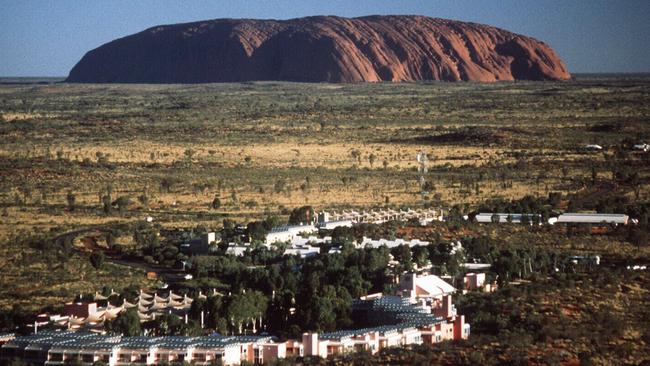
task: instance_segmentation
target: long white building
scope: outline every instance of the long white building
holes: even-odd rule
[[[434,209],[419,209],[415,210],[409,209],[403,210],[383,209],[381,210],[360,211],[350,210],[344,210],[340,212],[333,211],[329,212],[322,211],[318,216],[319,220],[326,221],[332,220],[335,221],[350,221],[353,223],[371,223],[380,224],[385,222],[394,220],[405,221],[412,219],[417,219],[422,224],[426,224],[433,221],[443,221],[443,214],[442,210]]]
[[[303,225],[283,226],[272,229],[267,235],[266,240],[266,245],[269,246],[274,243],[288,242],[293,240],[298,237],[302,233],[311,234],[319,232],[317,226],[311,225]]]
[[[566,213],[558,216],[556,223],[564,223],[587,224],[600,224],[604,223],[609,224],[614,224],[627,225],[629,220],[629,216],[624,214],[605,214],[583,213]]]

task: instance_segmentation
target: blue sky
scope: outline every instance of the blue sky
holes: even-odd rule
[[[650,72],[650,0],[427,0],[334,0],[266,1],[242,0],[234,1],[106,0],[0,0],[0,76],[66,76],[75,63],[88,51],[114,39],[134,33],[155,25],[219,18],[262,18],[285,19],[311,15],[335,15],[352,17],[375,14],[416,14],[488,24],[540,39],[552,46],[566,63],[571,72]]]

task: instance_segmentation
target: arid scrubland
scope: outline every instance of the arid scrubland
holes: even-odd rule
[[[0,111],[2,118],[0,201],[2,205],[2,237],[23,229],[134,220],[149,216],[163,223],[211,224],[226,216],[241,220],[305,204],[323,208],[431,205],[445,207],[460,203],[475,204],[489,198],[519,198],[526,194],[545,195],[552,191],[575,192],[585,188],[593,175],[608,177],[621,165],[639,172],[641,180],[640,195],[647,195],[647,154],[631,152],[629,144],[646,141],[650,136],[650,81],[646,78],[581,78],[565,83],[476,83],[330,84],[262,83],[186,85],[7,84],[0,86]],[[128,196],[128,204],[108,215],[102,211],[102,198],[108,191],[112,200]],[[424,176],[427,192],[423,195],[416,154],[422,150],[429,156],[428,171]],[[604,146],[603,152],[585,152],[583,146],[592,142]],[[220,208],[210,208],[215,197],[220,198]]]

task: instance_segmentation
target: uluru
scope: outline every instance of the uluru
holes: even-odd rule
[[[220,19],[178,24],[157,26],[110,42],[88,52],[70,71],[67,82],[96,83],[195,83],[261,81],[266,80],[308,82],[362,82],[440,80],[453,81],[567,80],[571,77],[564,63],[550,46],[538,40],[487,25],[420,16],[370,16],[355,18],[328,16],[316,16],[286,20]]]

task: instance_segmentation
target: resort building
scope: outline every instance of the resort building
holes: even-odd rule
[[[532,225],[537,218],[539,225],[543,224],[541,215],[537,214],[506,213],[480,213],[475,216],[476,222],[481,223],[506,223],[521,224],[523,219],[527,218],[529,223]]]
[[[225,365],[238,365],[245,361],[250,363],[259,364],[278,358],[310,356],[318,356],[324,358],[355,351],[363,350],[374,354],[383,348],[435,343],[450,340],[466,339],[470,333],[470,325],[465,322],[463,315],[458,315],[450,297],[456,290],[440,278],[432,275],[422,276],[407,274],[402,279],[397,295],[372,294],[354,301],[352,306],[355,322],[365,328],[322,333],[304,333],[301,339],[292,339],[280,342],[269,336],[224,336],[217,334],[196,337],[174,336],[153,337],[147,336],[129,337],[101,334],[82,327],[66,329],[38,331],[26,336],[4,335],[0,340],[0,363],[17,358],[33,364],[60,365],[78,362],[85,366],[101,361],[110,366],[191,363],[197,365],[208,365],[219,362]],[[138,306],[140,315],[153,315],[159,310],[187,306],[189,299],[171,292],[166,296],[141,292],[136,305],[125,303],[121,307]],[[86,324],[86,319],[101,319],[106,317],[108,309],[97,307],[96,303],[66,303],[66,316],[82,325]]]
[[[410,247],[420,246],[424,246],[429,245],[429,241],[422,241],[417,239],[409,240],[402,239],[400,238],[392,240],[388,239],[381,239],[375,240],[365,237],[363,237],[362,241],[356,246],[362,248],[368,247],[373,248],[379,248],[383,246],[390,248],[397,247],[403,245],[407,245]]]
[[[604,224],[627,225],[629,220],[629,216],[624,214],[607,214],[585,213],[566,213],[559,216],[555,222],[555,223],[572,224]]]
[[[273,229],[267,234],[266,241],[266,245],[269,246],[274,243],[283,242],[288,242],[293,240],[297,237],[302,233],[310,234],[317,233],[319,229],[315,226],[310,224],[308,225],[300,225],[286,226],[278,227]]]
[[[338,212],[334,211],[328,212],[323,211],[317,215],[320,222],[333,221],[349,221],[354,224],[361,223],[369,223],[380,224],[389,221],[406,221],[415,219],[424,225],[433,221],[443,221],[443,214],[442,210],[432,209],[422,209],[416,210],[408,209],[404,210],[382,209],[383,210],[360,211],[353,210]]]
[[[424,275],[420,276],[414,273],[409,273],[402,276],[399,285],[398,294],[414,303],[419,299],[428,299],[441,300],[443,296],[453,294],[456,290],[454,287],[439,277],[434,275]]]
[[[64,365],[78,360],[84,365],[91,365],[95,362],[101,361],[111,366],[132,364],[151,365],[189,362],[199,365],[207,365],[219,360],[226,365],[238,365],[243,361],[262,363],[267,359],[286,357],[286,347],[284,343],[273,343],[270,337],[242,336],[222,336],[218,335],[195,337],[172,336],[164,337],[128,337],[101,335],[84,332],[60,331],[47,331],[16,338],[3,345],[0,351],[0,360],[8,360],[19,358],[31,363],[49,365]]]

